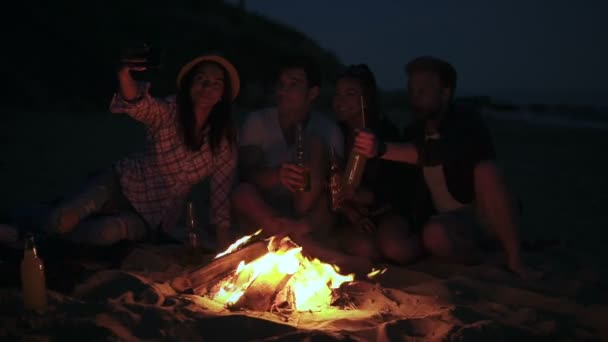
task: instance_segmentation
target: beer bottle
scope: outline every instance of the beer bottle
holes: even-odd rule
[[[307,150],[304,128],[301,122],[296,125],[295,158],[295,164],[303,169],[304,185],[297,190],[303,192],[307,192],[311,191],[311,173],[309,159],[309,154]]]
[[[47,294],[44,270],[44,264],[42,260],[38,255],[33,235],[26,238],[23,258],[21,262],[21,275],[23,298],[25,309],[40,312],[44,311],[47,306]]]
[[[354,193],[359,186],[361,181],[367,160],[366,157],[358,153],[351,151],[345,170],[344,175],[344,190]],[[362,125],[364,129],[366,125],[365,114],[365,108],[363,96],[361,96],[361,103]]]
[[[200,244],[200,235],[198,229],[198,224],[194,210],[193,202],[189,201],[187,205],[187,212],[186,223],[188,231],[188,247],[193,250],[198,248]]]
[[[340,168],[337,157],[335,151],[333,147],[331,147],[330,152],[330,160],[329,185],[331,204],[331,210],[335,212],[340,208],[340,197],[342,189],[342,177]]]

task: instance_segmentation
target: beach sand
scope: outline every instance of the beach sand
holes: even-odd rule
[[[348,288],[359,299],[356,310],[293,314],[287,321],[270,313],[244,312],[233,313],[206,298],[177,294],[167,282],[184,272],[184,266],[161,253],[159,258],[145,258],[150,264],[142,265],[132,262],[133,248],[113,257],[111,262],[77,267],[79,260],[70,260],[76,275],[68,286],[59,286],[59,279],[72,271],[64,263],[48,261],[47,276],[51,285],[49,310],[41,316],[23,311],[14,257],[3,257],[0,263],[4,272],[4,285],[0,291],[0,340],[64,340],[75,336],[87,340],[207,340],[314,341],[338,340],[383,341],[503,341],[526,340],[555,341],[608,341],[608,326],[603,322],[608,315],[607,249],[603,246],[607,238],[608,213],[603,207],[608,201],[608,163],[601,157],[608,144],[604,131],[589,128],[542,125],[488,116],[503,170],[515,192],[525,203],[522,231],[527,243],[524,256],[528,263],[546,274],[542,280],[524,281],[505,270],[499,255],[488,258],[483,264],[468,266],[448,265],[435,260],[428,260],[406,267],[387,266],[389,270],[375,282],[358,282]],[[33,116],[22,114],[2,117],[2,140],[10,143],[1,145],[0,187],[5,195],[0,200],[0,206],[5,212],[16,206],[49,201],[82,182],[87,174],[140,147],[142,134],[141,127],[124,117],[101,114],[85,116],[48,114]]]
[[[524,281],[509,273],[496,260],[473,266],[456,266],[428,260],[406,268],[389,266],[387,272],[373,282],[357,281],[342,288],[349,295],[354,307],[348,310],[332,309],[321,312],[304,312],[283,316],[271,313],[244,311],[233,312],[208,298],[187,294],[179,294],[172,286],[174,279],[183,276],[187,270],[172,259],[179,253],[161,248],[146,248],[143,244],[126,255],[120,267],[95,272],[79,281],[69,293],[49,292],[50,306],[44,314],[23,312],[19,288],[0,289],[1,314],[0,337],[4,339],[58,340],[77,335],[81,339],[104,340],[259,340],[282,341],[339,340],[375,341],[502,341],[527,340],[556,341],[608,341],[608,328],[603,321],[608,314],[608,298],[603,292],[606,279],[602,279],[599,272],[575,262],[574,258],[559,247],[548,248],[541,252],[527,252],[526,257],[547,274],[543,280]],[[58,272],[50,268],[47,272]]]

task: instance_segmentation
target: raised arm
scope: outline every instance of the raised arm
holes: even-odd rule
[[[114,94],[110,106],[110,111],[114,113],[125,113],[148,126],[155,127],[159,126],[175,112],[175,103],[174,99],[161,99],[150,96],[149,91],[150,84],[137,82],[132,76],[132,71],[140,71],[146,69],[142,67],[134,67],[124,62],[118,72],[119,87],[118,92]]]

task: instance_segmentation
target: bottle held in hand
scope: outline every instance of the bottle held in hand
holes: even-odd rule
[[[353,192],[359,187],[361,181],[367,160],[368,159],[364,155],[351,151],[345,170],[344,175],[344,189]],[[365,108],[364,101],[362,95],[361,100],[362,125],[365,129]]]
[[[336,155],[333,147],[331,147],[330,152],[330,173],[329,186],[331,202],[331,210],[335,212],[339,209],[341,205],[340,200],[342,189],[342,177],[338,159]]]
[[[309,158],[309,153],[307,150],[305,134],[303,125],[300,122],[296,127],[296,135],[295,158],[295,164],[303,169],[304,185],[297,190],[303,192],[311,192],[311,174]]]
[[[349,189],[353,191],[357,189],[360,185],[363,173],[367,160],[367,158],[359,153],[351,152],[345,169],[344,176],[344,180],[345,188]]]

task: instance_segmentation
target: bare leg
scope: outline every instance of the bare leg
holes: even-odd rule
[[[308,256],[320,259],[321,261],[339,266],[342,273],[355,273],[359,277],[363,277],[372,270],[373,264],[369,258],[360,256],[347,255],[327,246],[313,237],[312,235],[305,235],[294,238],[294,241],[303,248],[303,253]]]
[[[475,218],[472,213],[459,212],[457,213],[447,213],[433,218],[424,226],[422,234],[422,240],[424,248],[432,255],[437,256],[456,263],[471,263],[477,261],[479,257],[479,251],[477,248],[478,236],[477,238]]]
[[[423,251],[421,242],[419,237],[410,233],[408,225],[404,218],[395,214],[391,214],[383,216],[378,225],[377,237],[380,252],[383,257],[388,260],[400,264],[407,264],[417,259],[421,256]]]
[[[266,228],[265,224],[277,216],[276,211],[264,201],[261,195],[255,186],[249,183],[240,183],[234,191],[232,197],[232,203],[233,209],[237,215],[244,222],[240,222],[245,229],[247,233],[252,232],[257,227],[263,227],[270,230],[270,227]]]
[[[240,219],[240,224],[244,229],[247,234],[261,228],[265,236],[281,235],[286,232],[308,231],[302,222],[285,217],[281,217],[279,213],[264,200],[261,194],[255,186],[249,183],[241,183],[235,190],[232,197],[233,208],[236,214]]]
[[[341,249],[346,253],[350,255],[366,258],[371,260],[375,260],[379,258],[380,254],[378,250],[373,236],[355,231],[353,227],[343,228],[348,231],[343,233],[339,237]]]

